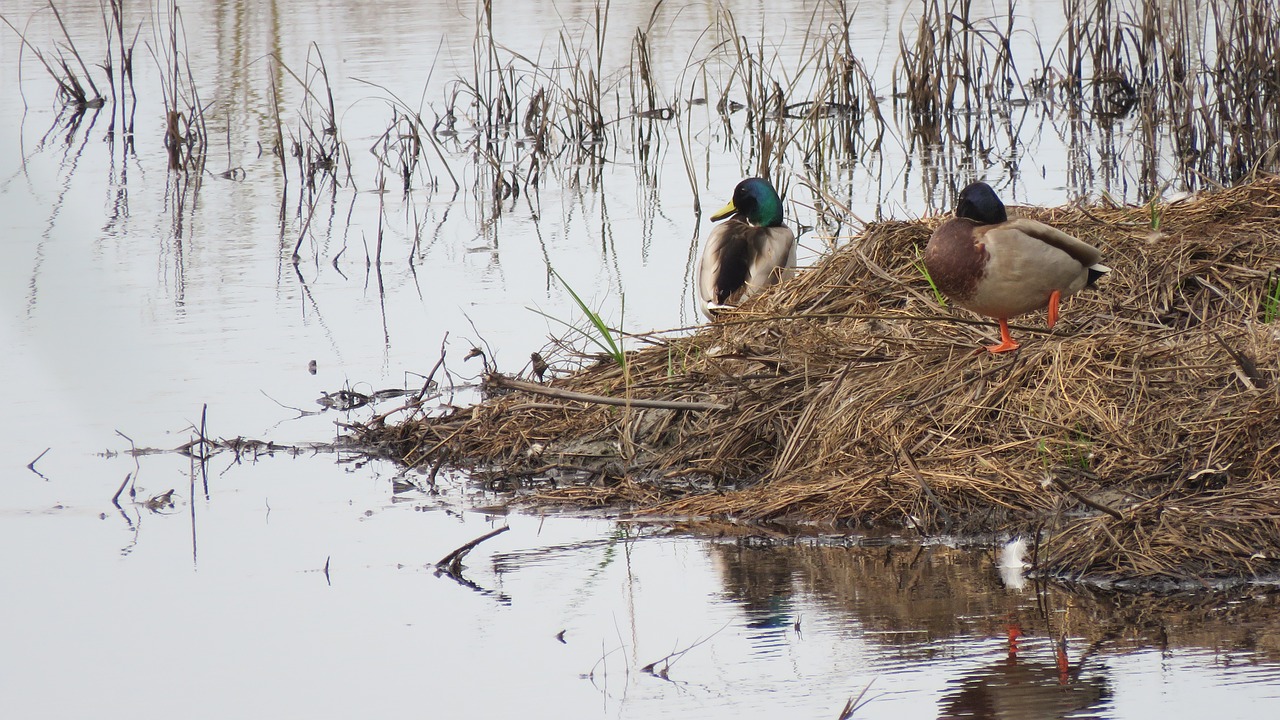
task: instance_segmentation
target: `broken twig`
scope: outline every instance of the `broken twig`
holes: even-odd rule
[[[471,550],[483,542],[510,529],[510,526],[504,526],[477,538],[459,547],[448,554],[436,563],[436,567],[442,571],[457,578],[461,573],[461,560]]]
[[[618,398],[564,390],[512,379],[497,374],[489,375],[490,382],[500,387],[569,400],[605,405],[660,409],[706,411],[728,410],[729,406],[716,403],[668,400]]]
[[[1118,511],[1106,505],[1093,500],[1076,490],[1066,482],[1058,477],[1054,477],[1051,482],[1056,485],[1070,496],[1079,502],[1089,507],[1107,514],[1118,520],[1123,520],[1124,516]]]

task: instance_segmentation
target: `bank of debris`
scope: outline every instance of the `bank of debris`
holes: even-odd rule
[[[918,263],[932,228],[944,218],[872,224],[814,267],[723,318],[690,334],[655,335],[627,356],[626,368],[604,361],[548,383],[490,375],[485,402],[442,415],[372,422],[355,430],[358,441],[418,468],[460,467],[535,501],[617,507],[658,515],[808,523],[844,528],[891,525],[928,535],[1025,532],[1042,538],[1036,559],[1041,572],[1071,578],[1176,581],[1266,577],[1280,571],[1280,322],[1275,305],[1280,281],[1280,180],[1269,176],[1241,186],[1152,207],[1013,208],[1011,213],[1047,222],[1101,248],[1112,272],[1097,289],[1067,299],[1058,328],[1046,332],[1043,313],[1015,320],[1021,351],[996,357],[974,349],[998,336],[993,323],[937,301]]]

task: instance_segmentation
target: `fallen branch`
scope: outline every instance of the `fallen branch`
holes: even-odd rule
[[[120,506],[118,500],[120,496],[132,478],[132,473],[127,473],[125,478],[115,494],[113,496],[111,501],[118,509]]]
[[[466,554],[481,543],[510,529],[510,526],[504,526],[475,539],[459,547],[448,554],[436,563],[436,567],[449,575],[456,577],[461,576],[461,561]]]
[[[38,462],[50,451],[51,447],[48,447],[26,466],[29,470],[43,478],[47,481],[48,479],[34,467],[37,462]]]
[[[564,390],[512,379],[498,374],[491,374],[488,381],[499,387],[568,400],[615,406],[661,409],[703,411],[729,410],[729,406],[716,403],[668,400],[617,398]]]
[[[726,624],[706,637],[698,640],[685,648],[671,653],[641,668],[642,672],[659,677],[665,680],[669,680],[669,671],[672,665],[690,651],[709,641],[729,626],[730,622]],[[659,664],[664,666],[660,669],[656,669]]]
[[[1052,482],[1067,494],[1081,503],[1091,508],[1105,513],[1111,516],[1117,520],[1123,520],[1124,516],[1118,511],[1106,505],[1093,500],[1076,490],[1061,478],[1053,477]]]
[[[900,449],[901,456],[906,460],[908,468],[919,484],[924,495],[930,502],[938,513],[942,515],[944,523],[943,534],[951,533],[952,519],[950,515],[945,509],[921,473],[915,459],[905,447]]]

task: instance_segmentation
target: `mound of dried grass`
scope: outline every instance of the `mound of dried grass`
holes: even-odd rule
[[[539,489],[538,497],[589,505],[623,503],[658,514],[912,526],[928,534],[1044,530],[1041,569],[1075,577],[1158,579],[1249,577],[1280,571],[1280,322],[1261,322],[1270,271],[1280,267],[1280,181],[1270,178],[1158,208],[1159,231],[1153,231],[1151,208],[1109,207],[1014,210],[1064,229],[1102,248],[1112,272],[1099,289],[1069,298],[1057,331],[1044,332],[1042,314],[1013,329],[1024,345],[1017,354],[994,356],[973,350],[996,335],[993,325],[957,309],[940,307],[915,264],[937,219],[875,224],[807,273],[763,295],[725,321],[630,354],[628,370],[602,363],[551,385],[591,395],[672,402],[677,408],[614,406],[497,389],[508,382],[495,376],[489,401],[445,416],[362,428],[360,440],[390,449],[413,466],[456,465]]]

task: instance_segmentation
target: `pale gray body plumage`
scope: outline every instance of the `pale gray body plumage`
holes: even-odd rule
[[[1020,218],[997,225],[975,229],[973,241],[982,245],[988,256],[984,276],[996,282],[978,282],[971,298],[955,297],[955,302],[965,308],[990,317],[1013,317],[1044,308],[1055,289],[1065,298],[1083,289],[1089,281],[1091,267],[1100,263],[1102,256],[1100,251],[1070,235],[1035,220]]]
[[[735,218],[718,225],[709,235],[698,269],[698,288],[704,314],[711,318],[716,310],[735,306],[766,287],[793,276],[796,263],[796,245],[793,232],[786,226],[763,227],[755,226]],[[730,263],[746,263],[745,280],[729,293],[722,303],[718,301],[717,281]]]

